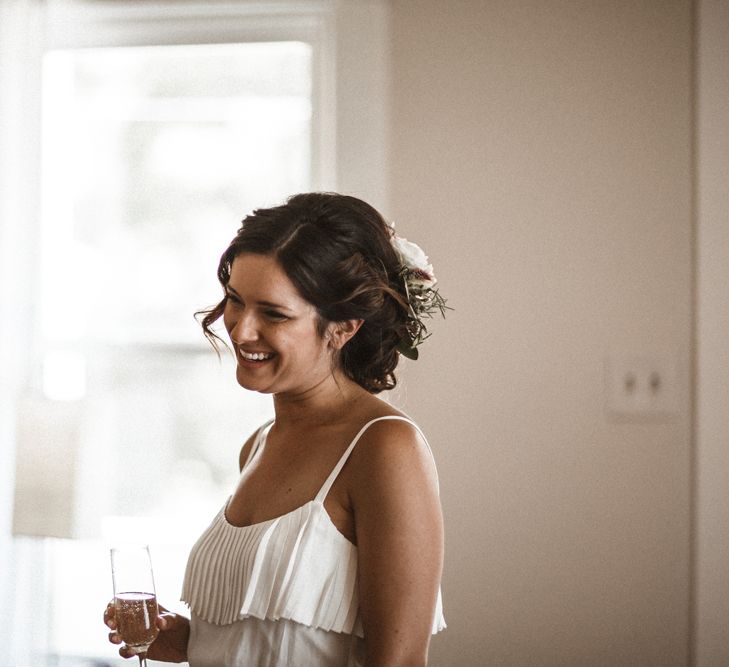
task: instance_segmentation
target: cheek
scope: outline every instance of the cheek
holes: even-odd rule
[[[226,308],[223,313],[222,318],[221,318],[226,332],[231,340],[231,342],[234,330],[240,323],[240,316],[235,308]]]
[[[281,331],[271,332],[269,338],[270,342],[278,346],[280,351],[286,351],[301,363],[305,364],[309,364],[317,360],[326,354],[328,349],[328,344],[326,340],[319,336],[311,325],[289,330],[284,333]]]

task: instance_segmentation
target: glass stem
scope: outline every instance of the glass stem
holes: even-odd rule
[[[147,667],[147,662],[146,658],[147,656],[147,651],[140,653],[137,654],[139,661],[140,667]]]

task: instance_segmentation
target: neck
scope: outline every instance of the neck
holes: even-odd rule
[[[353,403],[363,396],[365,390],[341,373],[329,374],[302,392],[274,394],[275,419],[278,426],[282,427],[292,425],[300,426],[305,425],[314,426],[338,421],[349,412]]]

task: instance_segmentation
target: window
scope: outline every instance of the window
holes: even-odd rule
[[[235,448],[271,413],[270,398],[237,391],[230,357],[218,364],[191,314],[221,297],[214,269],[242,214],[257,205],[278,203],[289,193],[311,189],[311,44],[284,41],[217,45],[176,45],[49,51],[43,61],[43,103],[40,328],[42,396],[29,404],[21,462],[37,447],[48,448],[48,434],[62,432],[66,437],[55,438],[55,459],[68,460],[67,475],[44,483],[46,503],[29,502],[38,494],[37,465],[16,481],[16,532],[79,538],[92,541],[54,544],[50,584],[54,600],[49,652],[58,655],[93,655],[104,648],[103,633],[73,633],[73,625],[88,612],[89,629],[108,589],[106,567],[99,568],[96,584],[79,588],[68,583],[95,570],[85,563],[98,538],[113,544],[131,536],[149,543],[160,561],[156,579],[166,600],[178,585],[188,550],[235,484]]]
[[[159,598],[174,609],[190,544],[218,510],[235,483],[238,448],[245,436],[272,412],[269,398],[238,391],[230,357],[217,362],[191,314],[220,298],[214,267],[242,216],[253,207],[278,203],[289,193],[310,189],[336,189],[362,196],[386,211],[386,2],[337,3],[326,0],[151,3],[139,0],[19,0],[0,4],[0,207],[0,352],[3,378],[0,388],[0,574],[0,642],[9,661],[18,665],[126,664],[107,641],[99,612],[111,595],[107,541],[130,534],[151,544]]]

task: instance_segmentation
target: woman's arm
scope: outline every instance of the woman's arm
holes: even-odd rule
[[[443,562],[443,527],[435,466],[427,445],[413,426],[401,420],[388,420],[371,425],[352,455],[353,480],[351,492],[358,548],[360,601],[365,640],[367,667],[426,665]]]

